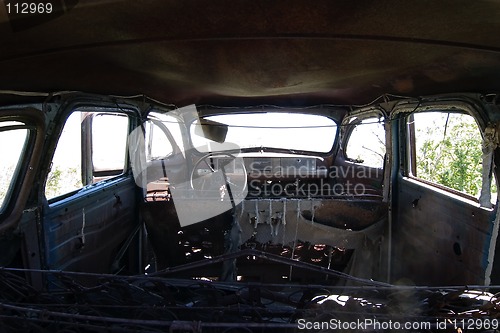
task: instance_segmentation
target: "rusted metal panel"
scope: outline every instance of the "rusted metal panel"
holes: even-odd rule
[[[401,279],[417,284],[440,285],[483,284],[485,280],[485,273],[492,227],[495,212],[490,209],[480,208],[478,204],[472,204],[448,194],[430,189],[407,180],[401,179],[399,185],[400,190],[397,195],[397,213],[394,224],[393,245],[393,277],[394,281]]]

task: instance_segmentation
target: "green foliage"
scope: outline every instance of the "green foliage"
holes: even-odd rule
[[[47,191],[55,191],[59,188],[62,174],[62,171],[57,167],[53,170],[52,170],[48,176],[46,187]]]
[[[419,117],[419,113],[415,115],[415,120],[417,144],[417,177],[430,181],[476,196],[480,193],[482,180],[482,139],[477,125],[472,117],[468,115],[439,113],[434,115],[435,119]]]
[[[15,169],[15,165],[11,165],[7,166],[4,166],[0,168],[0,207],[2,206],[4,201],[6,198],[7,194]]]
[[[76,167],[68,168],[61,167],[56,165],[52,169],[48,176],[46,186],[46,195],[49,199],[75,190],[80,188],[83,186],[79,171]],[[2,169],[0,173],[0,207],[4,201],[14,173],[15,166],[10,166]]]
[[[55,165],[52,169],[48,176],[46,185],[46,189],[45,193],[47,198],[52,198],[75,190],[82,187],[81,177],[77,168],[65,168],[61,169],[60,166]]]
[[[1,207],[6,197],[7,187],[3,186],[0,186],[0,207]],[[2,183],[1,185],[3,185]]]

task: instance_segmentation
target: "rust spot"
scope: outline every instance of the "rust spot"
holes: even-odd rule
[[[302,217],[307,220],[312,221],[314,215],[314,222],[333,227],[344,229],[361,230],[377,222],[387,214],[387,206],[384,202],[363,200],[355,201],[340,200],[334,201],[325,202],[314,210],[314,214],[309,210],[303,210],[301,213]]]

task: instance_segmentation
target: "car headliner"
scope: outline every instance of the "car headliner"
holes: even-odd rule
[[[384,94],[414,96],[462,91],[485,93],[496,92],[500,89],[500,1],[425,0],[413,1],[310,1],[298,0],[276,1],[167,1],[163,0],[115,1],[52,0],[64,4],[64,11],[54,16],[43,14],[33,18],[9,19],[5,6],[0,6],[0,89],[47,92],[65,90],[118,95],[144,94],[152,98],[181,106],[193,103],[238,104],[272,103],[297,105],[314,103],[365,104]]]

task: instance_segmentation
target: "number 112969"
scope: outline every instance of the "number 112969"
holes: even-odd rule
[[[8,14],[49,14],[53,12],[53,4],[50,2],[42,2],[38,3],[32,2],[8,2],[5,4]]]

